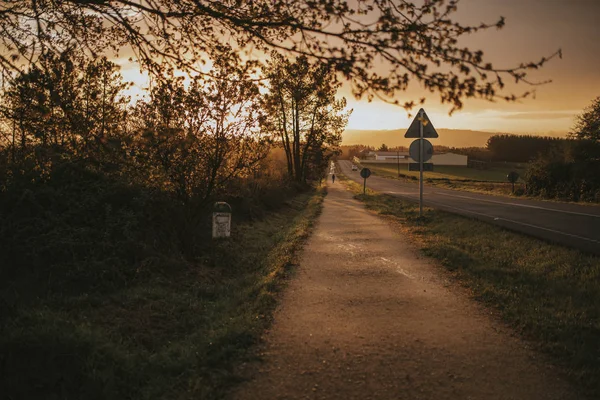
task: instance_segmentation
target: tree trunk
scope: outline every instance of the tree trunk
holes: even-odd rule
[[[303,182],[304,180],[301,164],[300,152],[301,146],[300,140],[301,136],[300,121],[300,113],[298,101],[294,100],[294,121],[295,119],[294,128],[294,166],[295,180],[298,182]]]
[[[314,130],[317,113],[319,106],[319,102],[314,107],[311,119],[311,125],[309,129],[309,133],[307,136],[305,145],[302,154],[302,161],[301,165],[302,171],[307,171],[307,164],[310,146],[314,140],[316,135]],[[306,176],[303,177],[306,179]]]

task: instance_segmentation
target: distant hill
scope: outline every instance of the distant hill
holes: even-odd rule
[[[378,147],[382,144],[386,144],[388,147],[403,146],[409,146],[413,139],[404,139],[406,128],[393,130],[346,130],[342,136],[342,145],[354,145],[359,144]],[[507,134],[505,133],[468,130],[439,128],[437,131],[440,137],[436,139],[431,139],[433,145],[437,145],[451,147],[485,147],[489,137],[499,134]],[[533,134],[539,136],[565,137],[566,134],[553,132],[546,134]]]

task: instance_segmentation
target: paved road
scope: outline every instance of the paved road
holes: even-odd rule
[[[272,328],[266,332],[261,350],[262,362],[245,364],[242,372],[249,380],[231,395],[236,400],[338,400],[563,400],[582,399],[555,368],[548,364],[545,356],[536,353],[484,309],[469,298],[465,291],[450,281],[441,267],[418,255],[405,236],[396,232],[382,219],[369,212],[338,182],[329,186],[322,213],[300,259],[295,273],[275,314]]]
[[[600,255],[600,207],[582,205],[509,198],[424,186],[424,205],[472,217],[546,240]],[[418,202],[419,196],[418,183],[414,183],[379,177],[372,175],[367,181],[367,188]],[[358,171],[351,171],[351,161],[340,161],[339,165],[342,173],[359,183],[364,183]]]

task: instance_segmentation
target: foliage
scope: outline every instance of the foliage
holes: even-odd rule
[[[555,197],[575,201],[582,200],[600,202],[600,97],[593,101],[591,106],[585,109],[583,113],[579,115],[573,131],[570,135],[571,140],[561,147],[552,149],[538,156],[530,165],[526,173],[527,189],[528,194],[539,195],[551,198]]]
[[[487,161],[491,161],[492,155],[489,149],[477,147],[466,147],[464,148],[451,148],[451,152],[459,154],[468,156],[468,160]]]
[[[600,143],[600,96],[593,100],[591,105],[586,108],[583,113],[578,116],[576,124],[570,136],[574,139],[585,141],[586,140],[597,143]]]
[[[260,161],[268,155],[269,139],[260,133],[259,122],[264,113],[259,105],[260,94],[256,83],[248,77],[254,72],[254,64],[217,59],[210,76],[196,76],[186,89],[182,78],[175,78],[171,73],[169,79],[159,81],[150,91],[148,98],[131,105],[122,91],[130,85],[123,83],[117,66],[104,58],[89,62],[73,53],[45,55],[42,67],[33,65],[28,72],[19,76],[6,88],[2,98],[0,148],[7,150],[5,171],[7,180],[11,175],[33,173],[36,179],[46,179],[55,167],[78,160],[85,161],[86,165],[126,179],[133,183],[170,191],[182,201],[199,200],[204,206],[233,179],[258,173]],[[230,58],[237,58],[232,54],[226,54]]]
[[[275,137],[278,144],[285,150],[288,173],[296,182],[304,182],[309,178],[320,178],[331,156],[338,153],[342,133],[346,125],[350,112],[344,112],[346,104],[345,98],[336,99],[336,93],[341,84],[337,81],[333,72],[326,64],[310,64],[307,57],[302,56],[292,62],[274,53],[265,73],[269,81],[269,91],[265,96],[264,106],[267,111],[267,117],[263,122],[263,127]]]
[[[548,198],[560,197],[577,201],[579,197],[578,183],[573,180],[573,164],[568,159],[566,152],[562,149],[555,149],[540,155],[530,163],[526,171],[525,178],[527,185],[527,193],[533,195],[537,195]]]
[[[64,158],[64,153],[69,152],[72,157],[109,161],[108,156],[120,146],[119,140],[126,117],[126,107],[129,99],[122,95],[122,91],[129,86],[123,82],[116,65],[103,57],[89,63],[70,52],[59,54],[46,54],[39,65],[33,65],[26,73],[19,75],[4,92],[1,111],[4,121],[0,145],[10,148],[12,163],[32,163],[43,172],[47,173],[52,163]]]
[[[223,45],[210,53],[213,68],[186,81],[176,78],[168,63],[154,70],[156,75],[147,97],[132,105],[123,92],[129,85],[124,84],[118,66],[96,53],[105,46],[136,42],[137,30],[125,38],[117,26],[120,17],[117,2],[36,1],[28,5],[17,2],[0,6],[3,45],[21,40],[25,45],[11,49],[29,56],[23,71],[4,76],[0,113],[0,385],[8,398],[218,398],[233,377],[232,364],[254,343],[268,322],[274,302],[273,295],[320,206],[309,191],[302,193],[279,172],[269,157],[271,140],[258,129],[264,117],[254,61],[243,62]],[[236,240],[216,243],[210,239],[210,203],[218,198],[233,205]],[[323,131],[318,131],[306,152],[306,165],[317,165],[327,159],[321,150]],[[1,64],[18,68],[8,51],[0,55]],[[330,101],[335,89],[322,97],[323,102]],[[319,113],[319,124],[331,117]],[[38,17],[40,24],[29,24]]]
[[[576,123],[570,136],[574,141],[573,153],[573,157],[581,162],[589,163],[591,168],[592,166],[600,167],[600,97],[597,97],[577,118]]]
[[[267,199],[260,195],[251,199],[255,208],[264,208],[263,202],[269,202],[271,213],[255,220],[241,208],[235,208],[233,228],[235,239],[215,242],[210,239],[210,216],[206,211],[201,223],[188,223],[187,217],[195,204],[183,204],[167,192],[130,184],[77,164],[63,164],[43,183],[14,178],[0,195],[0,382],[3,397],[35,399],[73,398],[104,399],[219,398],[235,379],[233,363],[241,360],[269,322],[276,290],[280,287],[319,207],[323,193],[290,191],[278,180],[262,181],[258,190],[265,193],[286,192],[287,196]]]
[[[149,180],[155,185],[172,189],[183,202],[196,197],[203,203],[207,202],[215,191],[222,189],[228,181],[237,177],[243,177],[257,171],[258,163],[268,155],[269,139],[259,131],[259,121],[264,114],[259,104],[259,94],[257,85],[249,79],[250,67],[239,70],[232,69],[230,62],[216,62],[219,66],[212,69],[210,78],[195,76],[187,90],[184,86],[183,78],[171,78],[167,81],[160,81],[152,88],[148,101],[141,101],[136,105],[131,124],[133,139],[131,149],[135,155],[135,162],[144,168]]]
[[[378,151],[385,152],[389,151],[389,149],[387,145],[386,144],[382,144],[377,150]]]
[[[353,160],[354,157],[360,158],[365,150],[373,150],[373,148],[369,146],[361,145],[346,146],[342,145],[340,148],[341,152],[339,158],[344,159]]]
[[[487,150],[490,151],[492,160],[496,161],[517,162],[527,162],[534,158],[539,154],[547,152],[554,147],[559,146],[565,142],[565,139],[558,138],[527,135],[510,135],[505,134],[501,135],[495,135],[490,137],[487,142]]]
[[[275,50],[281,54],[305,56],[326,64],[350,81],[355,96],[379,97],[397,104],[396,95],[407,88],[410,82],[415,81],[431,92],[438,92],[443,103],[449,103],[453,110],[461,107],[465,98],[477,97],[490,100],[498,98],[513,100],[521,96],[503,93],[505,79],[528,82],[527,73],[540,67],[561,51],[535,62],[522,63],[511,68],[497,68],[485,60],[482,51],[468,49],[461,45],[464,37],[486,29],[501,28],[506,24],[503,18],[489,24],[463,25],[453,20],[460,0],[432,0],[425,2],[398,0],[361,0],[354,2],[343,0],[316,1],[312,0],[202,1],[193,0],[132,2],[127,0],[73,0],[61,1],[42,0],[31,2],[11,2],[3,5],[0,20],[2,35],[0,64],[5,70],[18,70],[24,65],[37,62],[48,51],[59,53],[74,48],[84,56],[94,58],[107,51],[129,55],[151,71],[160,72],[165,63],[182,70],[198,70],[198,65],[206,61],[208,54],[214,51],[244,50],[252,57],[253,48],[265,53]],[[408,108],[414,106],[415,101],[405,101],[404,106]]]

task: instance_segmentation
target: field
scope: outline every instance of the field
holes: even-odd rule
[[[507,163],[495,163],[488,169],[483,170],[461,166],[434,166],[434,172],[424,172],[424,178],[427,184],[447,188],[474,192],[489,193],[509,196],[513,194],[512,189],[512,184],[507,181],[507,174],[512,171],[516,172],[521,176],[525,173],[525,164]],[[400,164],[400,178],[398,175],[398,169],[397,164],[391,164],[371,163],[363,161],[362,165],[369,168],[376,175],[384,177],[399,179],[409,179],[414,180],[419,178],[419,171],[408,171],[408,166],[405,164]],[[524,182],[520,176],[515,186],[515,194],[521,194],[524,190]]]
[[[575,387],[582,388],[590,398],[600,398],[600,311],[600,258],[513,232],[479,221],[433,209],[426,209],[423,218],[418,218],[418,205],[395,197],[368,190],[366,195],[362,195],[362,186],[341,176],[340,178],[366,206],[389,220],[427,256],[435,258],[473,297],[487,306],[489,311],[509,324],[527,343],[549,354],[571,380]]]
[[[497,164],[486,170],[482,170],[463,166],[434,166],[434,172],[424,172],[424,178],[433,180],[436,179],[462,180],[488,181],[493,182],[507,182],[507,174],[513,170],[522,175],[525,168],[524,164]],[[398,168],[396,164],[388,164],[370,163],[364,160],[362,164],[368,167],[375,173],[382,176],[398,177]],[[419,171],[408,171],[408,164],[400,164],[400,174],[411,177],[419,177]]]

